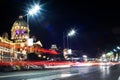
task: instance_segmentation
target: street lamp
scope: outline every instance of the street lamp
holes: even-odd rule
[[[30,15],[34,15],[35,14],[41,9],[39,5],[35,5],[30,9],[28,11],[29,16]]]
[[[115,49],[112,50],[115,52],[117,52],[117,50]]]
[[[74,33],[76,33],[74,29],[72,29],[68,34],[68,36],[72,36],[76,34]]]
[[[120,47],[118,46],[117,45],[117,49],[120,50]]]
[[[38,13],[39,10],[40,12],[41,8],[40,6],[36,4],[37,5],[33,5],[31,9],[28,9],[27,16],[27,23],[28,25],[27,26],[29,30],[29,17],[34,15]],[[29,36],[29,31],[28,33],[28,38]]]
[[[75,35],[76,32],[73,28],[67,35],[67,48],[69,48],[68,36],[69,37],[71,37]]]
[[[72,50],[71,49],[69,49],[68,37],[71,37],[75,35],[76,32],[74,29],[71,30],[67,33],[67,36],[66,33],[63,32],[63,54],[64,54],[64,57],[66,60],[69,57],[65,55],[68,55],[68,54],[71,55],[72,54]],[[66,42],[67,41],[67,44],[65,45]],[[67,47],[67,49],[64,48]],[[65,36],[64,35],[65,35]],[[66,40],[67,39],[67,40]]]

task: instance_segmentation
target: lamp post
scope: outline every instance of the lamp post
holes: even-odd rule
[[[28,37],[27,44],[30,50],[28,51],[31,52],[32,51],[32,47],[30,47],[34,44],[32,44],[33,42],[32,41],[34,40],[30,39],[30,29],[29,24],[30,16],[34,16],[35,15],[41,10],[41,6],[37,4],[33,4],[35,5],[29,5],[32,7],[28,8],[28,10],[26,15],[27,19],[27,23],[28,31],[28,35],[27,39]],[[29,42],[30,40],[31,42],[31,43]],[[28,44],[30,43],[30,45]]]
[[[68,54],[71,55],[72,54],[72,50],[70,49],[69,48],[69,44],[68,39],[69,41],[68,37],[71,37],[75,35],[76,31],[74,29],[70,30],[67,34],[67,36],[65,32],[63,32],[63,55],[66,60],[68,58]],[[67,49],[65,49],[66,46]],[[66,41],[67,38],[67,43]],[[65,45],[65,43],[66,43],[66,44]]]
[[[75,35],[76,32],[73,28],[67,35],[67,47],[69,50],[69,37],[71,37]]]
[[[33,16],[38,13],[39,10],[40,12],[41,7],[38,5],[34,5],[30,8],[32,9],[28,9],[27,18],[27,26],[29,30],[30,30],[29,27],[29,20],[30,16]],[[30,31],[28,31],[28,36],[29,38],[29,33]]]

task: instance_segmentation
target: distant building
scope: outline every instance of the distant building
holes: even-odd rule
[[[58,50],[58,49],[56,44],[52,44],[51,47],[52,50]]]

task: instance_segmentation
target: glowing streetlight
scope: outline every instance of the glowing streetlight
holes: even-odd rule
[[[120,47],[118,46],[117,45],[117,49],[120,50]]]
[[[71,37],[75,35],[76,32],[73,28],[67,35],[67,48],[69,48],[68,37]]]
[[[41,6],[40,6],[36,4],[37,5],[33,5],[31,9],[28,9],[27,16],[27,25],[28,23],[27,27],[29,28],[29,17],[34,15],[38,13],[41,9]],[[28,34],[29,34],[29,33],[28,32]]]
[[[72,36],[75,35],[76,32],[73,28],[68,34],[68,36]]]
[[[115,52],[117,52],[117,50],[115,49],[112,50]]]
[[[28,14],[30,15],[33,15],[37,13],[41,8],[39,5],[36,5],[32,6],[32,8],[28,10]]]

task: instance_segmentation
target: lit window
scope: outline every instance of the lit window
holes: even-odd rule
[[[16,34],[19,34],[19,30],[16,30]]]
[[[25,31],[23,30],[22,29],[21,34],[24,34]]]
[[[21,26],[21,29],[23,29],[23,26]]]

